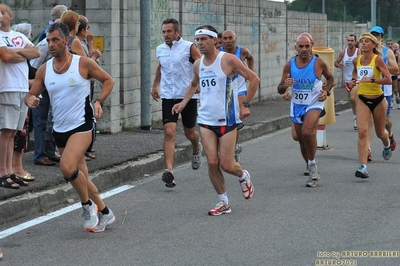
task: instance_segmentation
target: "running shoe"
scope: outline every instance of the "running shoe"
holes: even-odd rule
[[[370,149],[369,148],[368,153],[367,161],[372,161],[372,154]]]
[[[316,165],[317,164],[311,164],[309,167],[310,170],[309,177],[308,181],[306,183],[306,187],[315,187],[317,182],[320,178],[321,177]]]
[[[239,155],[242,151],[242,146],[240,144],[236,144],[234,156],[234,160],[235,162],[239,162],[240,161],[240,157]]]
[[[89,205],[89,204],[82,205],[83,210],[83,214],[82,215],[84,218],[84,226],[85,230],[90,231],[92,231],[99,221],[97,213],[98,212],[98,208],[96,204],[92,201],[90,202],[93,204]]]
[[[99,223],[95,226],[91,232],[97,233],[98,232],[102,232],[105,230],[106,226],[110,226],[114,223],[116,219],[115,216],[111,210],[110,208],[108,214],[104,214],[100,212],[98,214],[99,219]]]
[[[390,108],[393,108],[396,102],[396,101],[393,96],[391,99],[390,106]]]
[[[199,145],[199,151],[195,152],[193,152],[192,161],[192,169],[195,170],[199,169],[202,164],[202,152],[203,148],[200,142]]]
[[[310,172],[310,169],[308,164],[307,163],[306,169],[303,174],[306,176],[309,176]]]
[[[390,141],[390,147],[391,151],[394,151],[396,147],[396,142],[394,138],[394,134],[393,133],[391,137],[389,137]]]
[[[355,171],[355,175],[356,177],[364,179],[369,177],[369,175],[367,169],[367,168],[362,165],[360,165],[360,166],[356,172]]]
[[[244,180],[240,181],[239,180],[240,184],[242,190],[243,196],[245,199],[249,199],[253,196],[254,192],[254,189],[250,179],[250,175],[248,171],[247,170],[243,170],[246,176]]]
[[[223,201],[220,201],[220,202],[216,204],[215,208],[209,210],[208,214],[214,216],[216,216],[227,213],[231,213],[231,209],[230,206]]]
[[[354,130],[357,130],[357,127],[356,118],[353,118],[353,124]]]
[[[165,186],[169,188],[172,188],[176,186],[174,179],[173,171],[168,169],[167,169],[163,172],[162,177],[162,181],[165,182]]]
[[[390,159],[392,155],[392,151],[390,147],[388,148],[384,148],[382,154],[382,155],[385,160],[389,160]]]

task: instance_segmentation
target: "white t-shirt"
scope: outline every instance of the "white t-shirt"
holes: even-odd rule
[[[0,92],[29,92],[28,70],[29,72],[27,61],[23,61],[16,63],[6,63],[0,59]],[[6,46],[8,49],[12,49],[23,48],[27,45],[33,45],[27,37],[23,34],[12,30],[9,32],[5,32],[0,30],[0,47]]]

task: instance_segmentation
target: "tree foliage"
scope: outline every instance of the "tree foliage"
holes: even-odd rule
[[[327,15],[328,20],[337,21],[357,21],[360,23],[366,23],[371,20],[371,0],[325,0],[325,12]],[[400,18],[400,0],[376,0],[376,24],[385,28],[389,26],[398,27],[400,26],[400,21],[395,18]],[[308,12],[322,13],[322,8],[323,0],[295,0],[290,3],[288,10]]]

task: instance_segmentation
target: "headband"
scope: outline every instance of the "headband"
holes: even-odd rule
[[[367,34],[362,34],[359,40],[360,41],[362,39],[368,39],[372,40],[375,44],[378,44],[378,42],[375,36]]]
[[[207,29],[200,29],[195,32],[195,36],[202,34],[208,35],[213,37],[216,38],[218,37],[218,34],[214,32]]]

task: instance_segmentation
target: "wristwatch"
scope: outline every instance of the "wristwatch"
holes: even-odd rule
[[[327,96],[328,98],[331,94],[331,91],[329,90],[327,90]]]
[[[371,83],[374,83],[375,82],[375,78],[373,77],[369,78],[371,79]]]
[[[242,103],[244,107],[249,108],[251,106],[249,102],[245,101],[242,102]]]

